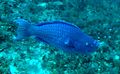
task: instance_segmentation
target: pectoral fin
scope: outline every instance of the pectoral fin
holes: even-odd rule
[[[73,42],[70,38],[66,38],[64,42],[65,46],[70,47],[74,47]]]

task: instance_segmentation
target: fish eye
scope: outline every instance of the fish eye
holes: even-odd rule
[[[87,47],[93,47],[93,43],[86,42],[85,45]]]

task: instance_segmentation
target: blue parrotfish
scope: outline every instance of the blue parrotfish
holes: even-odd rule
[[[17,31],[17,35],[15,39],[15,40],[19,40],[24,39],[31,36],[35,36],[34,37],[36,40],[44,42],[52,46],[67,52],[86,54],[92,52],[94,52],[99,46],[99,41],[94,39],[90,36],[83,32],[82,31],[80,28],[70,23],[63,21],[59,20],[61,21],[52,21],[44,22],[36,24],[33,25],[33,24],[24,19],[17,19],[16,21],[15,19],[15,24],[16,22],[18,26]]]

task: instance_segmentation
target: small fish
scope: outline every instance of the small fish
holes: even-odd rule
[[[33,25],[29,22],[26,20],[22,19],[18,19],[14,21],[18,24],[18,26],[16,40],[20,40],[31,36],[34,36],[37,40],[42,41],[50,45],[67,52],[72,52],[85,54],[95,51],[98,47],[99,46],[99,42],[81,31],[80,28],[70,23],[62,21],[57,21],[45,22],[34,25]]]

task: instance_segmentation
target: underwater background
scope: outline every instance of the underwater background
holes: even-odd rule
[[[120,74],[120,0],[0,0],[0,74]],[[61,51],[56,48],[42,42],[39,42],[32,38],[23,39],[22,41],[15,41],[13,40],[16,35],[16,31],[17,27],[13,21],[17,19],[18,18],[22,18],[35,23],[43,22],[47,21],[62,20],[72,23],[79,27],[82,31],[91,36],[95,39],[100,41],[102,46],[99,48],[94,52],[89,54],[90,55],[72,54]]]

